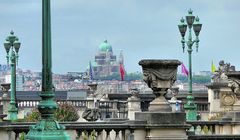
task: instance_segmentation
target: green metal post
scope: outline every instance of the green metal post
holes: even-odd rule
[[[52,68],[51,46],[51,23],[50,4],[50,0],[42,0],[42,54],[42,63],[43,67],[42,70],[42,91],[40,95],[41,99],[43,100],[39,103],[38,108],[41,114],[41,119],[35,126],[31,126],[30,129],[29,133],[27,135],[27,140],[70,140],[70,136],[66,133],[65,128],[64,126],[60,125],[59,124],[54,118],[54,113],[57,109],[57,105],[55,101],[53,100],[54,96],[53,86],[52,79],[52,72],[51,68]]]
[[[196,43],[196,47],[198,51],[198,43],[199,41],[198,36],[202,26],[203,25],[199,23],[199,18],[194,16],[192,15],[192,11],[191,8],[188,12],[188,15],[186,16],[187,24],[183,23],[185,22],[183,18],[180,20],[181,22],[178,26],[182,37],[181,44],[182,42],[183,51],[185,47],[185,43],[187,44],[188,50],[187,48],[188,54],[188,64],[189,68],[188,83],[188,92],[187,101],[185,105],[184,103],[184,108],[186,112],[186,119],[189,120],[197,120],[197,116],[196,105],[194,102],[194,98],[192,95],[192,51],[193,51],[192,47],[194,43]],[[187,41],[186,42],[184,37],[187,29],[187,28],[188,27],[189,32]],[[192,38],[192,27],[195,33],[196,37],[196,38],[194,41]]]
[[[189,27],[189,33],[187,45],[188,47],[188,58],[189,64],[188,62],[189,67],[188,84],[188,91],[187,102],[184,106],[184,108],[186,111],[186,120],[197,120],[196,104],[193,102],[194,98],[192,94],[192,53],[193,49],[192,48],[193,44],[192,39],[191,27]]]
[[[10,51],[10,57],[11,73],[11,90],[10,105],[8,110],[9,116],[9,118],[8,119],[12,120],[10,121],[15,121],[17,120],[18,108],[16,106],[16,99],[15,101],[16,97],[16,56],[14,50],[13,52],[13,48],[11,48]]]
[[[192,38],[191,29],[189,26],[189,35],[188,42],[190,43],[187,44],[188,48],[187,52],[188,50],[189,68],[188,83],[188,87],[189,89],[188,90],[189,94],[192,94],[192,50],[193,52],[192,47]]]
[[[18,59],[18,53],[20,46],[20,42],[18,42],[18,38],[15,36],[13,31],[11,31],[9,36],[6,39],[6,43],[5,41],[4,46],[6,50],[7,54],[6,59],[7,57],[7,63],[9,64],[10,61],[11,71],[11,87],[10,100],[10,104],[8,110],[8,120],[15,121],[17,120],[18,109],[16,99],[16,63]]]

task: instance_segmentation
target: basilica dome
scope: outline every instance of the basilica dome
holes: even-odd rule
[[[100,44],[99,47],[100,52],[112,52],[112,47],[107,41],[106,39],[105,41]]]

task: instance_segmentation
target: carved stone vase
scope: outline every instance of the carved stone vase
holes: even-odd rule
[[[1,85],[2,90],[3,94],[2,97],[5,98],[7,98],[8,95],[7,95],[10,88],[10,83],[4,83],[2,84]]]
[[[97,89],[97,85],[99,84],[94,83],[90,83],[89,85],[88,83],[89,89],[88,93],[89,91],[88,95],[89,93],[89,98],[94,98],[95,97],[95,93]]]
[[[171,108],[169,104],[166,100],[165,98],[165,94],[166,94],[168,89],[172,87],[173,83],[176,81],[177,69],[178,65],[182,64],[181,63],[180,61],[176,60],[168,60],[148,59],[144,59],[146,60],[141,60],[138,64],[142,66],[143,74],[143,80],[147,83],[148,87],[152,89],[153,90],[153,94],[155,94],[156,98],[151,102],[149,107],[149,111],[154,111],[171,112],[172,109]]]

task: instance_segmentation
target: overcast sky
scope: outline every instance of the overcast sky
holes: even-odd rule
[[[97,53],[99,44],[105,39],[112,45],[114,54],[118,55],[122,48],[125,59],[125,69],[129,72],[141,71],[141,67],[137,63],[142,59],[148,58],[159,59],[178,59],[187,65],[188,59],[187,52],[183,53],[180,41],[181,39],[177,26],[180,18],[186,15],[189,8],[192,8],[194,15],[198,15],[203,26],[202,30],[200,33],[199,53],[193,52],[193,71],[210,70],[212,59],[216,64],[222,59],[236,66],[237,70],[240,70],[240,47],[239,43],[240,37],[240,1],[238,0],[134,0],[51,0],[52,22],[52,41],[53,73],[65,73],[71,71],[84,71],[90,60],[94,60],[94,55]],[[28,69],[35,71],[41,71],[41,0],[1,0],[0,5],[0,43],[3,44],[4,40],[12,29],[18,37],[22,44],[19,53],[19,68]],[[0,64],[6,64],[6,54],[3,45],[1,45],[0,52]]]

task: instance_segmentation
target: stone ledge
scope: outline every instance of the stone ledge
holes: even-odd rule
[[[147,124],[174,124],[172,125],[178,124],[182,124],[182,125],[186,124],[186,117],[185,113],[181,112],[171,113],[173,112],[136,112],[135,115],[135,120],[138,120],[147,121]]]

